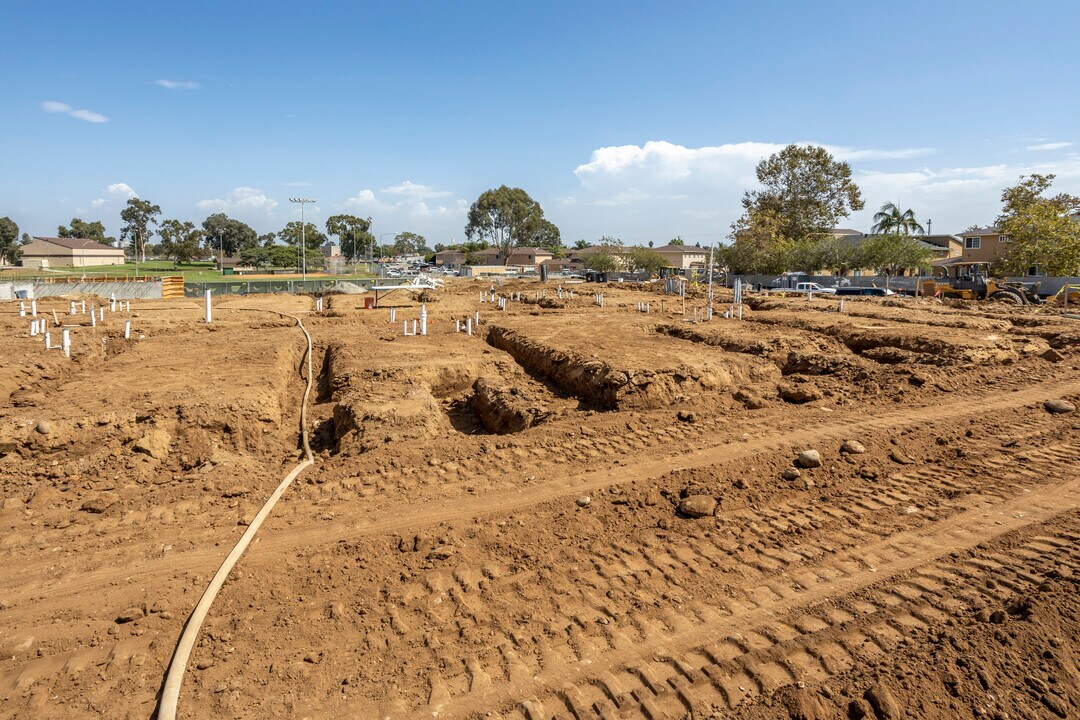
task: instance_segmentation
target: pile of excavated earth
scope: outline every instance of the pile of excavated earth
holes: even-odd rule
[[[365,310],[363,295],[328,295],[320,313],[312,297],[267,295],[215,298],[213,323],[204,323],[201,301],[135,301],[92,324],[65,299],[37,301],[54,339],[69,329],[71,357],[31,336],[15,302],[0,308],[0,608],[0,718],[151,718],[182,629],[214,573],[278,483],[303,457],[300,415],[308,362],[301,322],[313,338],[314,385],[306,423],[315,459],[286,492],[230,576],[199,633],[178,698],[180,718],[909,718],[1080,718],[1080,321],[1052,310],[922,299],[857,299],[750,297],[739,320],[722,317],[731,296],[722,292],[711,322],[691,322],[705,302],[700,290],[680,299],[649,285],[591,285],[461,279],[426,295],[427,335],[402,334],[420,316],[422,299],[400,290]]]

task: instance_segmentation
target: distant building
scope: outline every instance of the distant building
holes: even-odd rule
[[[507,265],[536,269],[545,261],[553,258],[553,254],[549,251],[543,248],[537,247],[523,247],[512,248],[509,256],[506,262]]]
[[[449,249],[445,249],[435,253],[435,266],[442,267],[452,270],[458,270],[465,262],[466,254],[463,250]]]
[[[708,248],[682,245],[666,245],[661,247],[651,248],[664,259],[667,266],[685,270],[693,268],[704,268],[707,261]]]
[[[492,265],[505,264],[506,260],[506,256],[497,248],[493,247],[489,247],[468,254],[474,260],[474,264],[483,265]]]
[[[124,249],[103,244],[90,239],[43,237],[35,236],[32,241],[22,247],[21,266],[45,268],[60,266],[83,267],[95,267],[125,264]]]
[[[1002,233],[1000,229],[995,227],[987,227],[985,228],[974,228],[959,235],[963,243],[962,257],[965,262],[991,262],[1008,249],[1012,241],[1011,237]]]
[[[320,249],[326,258],[333,258],[341,256],[341,246],[338,244],[328,242],[323,244]]]

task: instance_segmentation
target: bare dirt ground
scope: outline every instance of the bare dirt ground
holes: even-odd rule
[[[387,309],[364,310],[362,296],[331,296],[323,314],[304,296],[220,298],[208,327],[195,301],[141,302],[92,328],[61,299],[38,307],[73,328],[73,358],[46,351],[10,302],[0,317],[0,699],[0,718],[150,718],[179,633],[212,574],[264,501],[298,458],[304,339],[291,315],[300,317],[314,338],[317,388],[308,423],[317,462],[289,489],[228,581],[201,632],[180,696],[179,717],[262,718],[1029,718],[1080,717],[1080,413],[1048,411],[1047,400],[1080,401],[1080,321],[992,305],[946,306],[930,301],[848,301],[753,298],[740,321],[685,322],[682,303],[644,288],[610,285],[602,309],[592,302],[597,286],[576,285],[573,299],[520,280],[495,289],[524,295],[502,311],[478,298],[490,284],[464,280],[434,294],[427,337],[403,337],[400,322],[419,315],[415,297],[390,295],[399,323],[390,326]],[[453,327],[479,309],[481,323],[471,337]],[[804,450],[818,451],[817,467],[796,467]]]

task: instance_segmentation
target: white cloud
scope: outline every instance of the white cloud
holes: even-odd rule
[[[179,81],[175,80],[159,79],[154,84],[160,87],[170,90],[196,90],[200,88],[200,83],[193,81]]]
[[[208,212],[223,212],[249,223],[259,223],[271,219],[274,211],[278,206],[278,202],[258,189],[250,187],[239,187],[234,189],[225,198],[215,198],[202,200],[196,203],[196,207],[200,210]]]
[[[87,122],[96,123],[103,123],[108,122],[109,118],[99,113],[84,109],[74,109],[69,105],[65,103],[56,101],[43,101],[41,104],[42,110],[49,113],[61,113]]]
[[[420,198],[432,198],[447,197],[453,194],[447,191],[439,191],[432,187],[420,184],[415,184],[408,180],[396,185],[382,189],[380,192],[391,195]]]
[[[443,204],[429,204],[426,200],[453,195],[445,191],[436,191],[431,187],[406,181],[400,184],[377,191],[362,189],[339,205],[338,209],[369,215],[373,218],[377,233],[408,231],[417,232],[425,236],[431,244],[448,241],[450,237],[460,237],[469,205],[463,198]]]
[[[748,142],[691,148],[664,141],[653,141],[640,145],[601,147],[592,152],[589,160],[573,170],[582,188],[575,194],[576,204],[560,198],[550,201],[549,216],[564,229],[564,237],[595,239],[607,233],[631,243],[660,240],[677,234],[706,243],[712,238],[727,236],[730,224],[741,214],[740,200],[744,191],[756,187],[756,163],[786,146],[778,143]],[[911,167],[911,161],[934,152],[926,148],[883,149],[825,146],[837,159],[849,161],[868,207],[843,221],[844,226],[868,230],[875,211],[887,200],[912,208],[920,219],[933,219],[934,232],[958,232],[971,224],[991,222],[999,210],[1001,191],[1023,175],[1035,172],[1056,174],[1055,190],[1076,193],[1080,190],[1080,153],[1071,153],[1053,162]]]
[[[92,200],[91,205],[94,209],[98,209],[110,207],[115,202],[125,202],[129,199],[138,197],[138,194],[126,183],[121,182],[108,185],[104,190],[106,197],[102,197]]]
[[[1072,146],[1073,142],[1048,142],[1029,146],[1026,149],[1030,151],[1049,151],[1067,148]]]

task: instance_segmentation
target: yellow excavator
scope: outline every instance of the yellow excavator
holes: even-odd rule
[[[1009,281],[996,279],[990,276],[989,270],[990,264],[986,262],[958,262],[939,267],[943,273],[934,279],[922,281],[920,290],[922,295],[967,300],[990,300],[1019,305],[1037,305],[1043,301],[1036,293],[1041,283],[1024,284],[1018,281]]]

